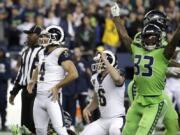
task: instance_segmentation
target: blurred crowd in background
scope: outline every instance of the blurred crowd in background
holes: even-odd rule
[[[0,45],[1,51],[5,53],[10,64],[10,71],[5,75],[1,77],[1,72],[0,75],[0,80],[11,78],[12,82],[16,75],[19,65],[19,58],[21,50],[26,46],[26,35],[21,31],[30,29],[35,24],[44,27],[52,25],[59,25],[65,30],[65,43],[72,53],[74,61],[79,73],[79,78],[63,89],[63,108],[67,111],[75,118],[77,99],[81,108],[85,107],[87,103],[88,91],[92,88],[90,84],[91,68],[90,67],[94,53],[98,50],[108,49],[117,54],[119,61],[119,65],[126,73],[127,84],[132,79],[133,71],[133,65],[131,61],[131,56],[123,46],[121,43],[121,38],[119,39],[116,28],[111,19],[110,11],[112,0],[0,0]],[[179,0],[119,0],[120,5],[123,10],[122,20],[128,31],[129,35],[133,38],[136,33],[141,31],[144,14],[151,9],[158,9],[168,15],[170,21],[167,34],[169,41],[178,24],[177,22],[180,18],[179,6],[180,2]],[[75,119],[73,119],[73,124],[76,125]]]

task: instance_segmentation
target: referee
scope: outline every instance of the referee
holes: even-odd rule
[[[12,91],[10,91],[10,95],[9,100],[10,104],[14,105],[14,100],[19,91],[22,89],[22,99],[21,118],[21,123],[22,127],[24,125],[33,133],[35,133],[35,127],[34,125],[32,111],[35,94],[28,94],[28,92],[26,88],[31,78],[33,69],[36,67],[36,63],[38,62],[38,55],[39,51],[43,48],[38,45],[38,39],[41,32],[41,27],[34,25],[30,30],[26,31],[23,32],[28,35],[27,38],[27,47],[22,53],[21,59],[21,63]]]

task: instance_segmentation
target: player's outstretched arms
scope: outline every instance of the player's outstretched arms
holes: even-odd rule
[[[117,3],[115,3],[111,8],[111,13],[113,17],[113,19],[112,19],[115,25],[119,36],[122,42],[128,50],[128,51],[132,52],[131,47],[132,40],[131,37],[129,37],[128,33],[125,27],[122,23],[120,19],[120,13],[121,15],[120,11],[121,12],[119,7]]]
[[[126,79],[122,76],[121,76],[117,69],[110,64],[106,57],[107,57],[105,53],[102,53],[101,55],[102,59],[104,62],[106,66],[108,71],[109,71],[109,73],[111,76],[113,80],[116,85],[122,85],[124,83],[124,79]]]
[[[30,81],[27,86],[27,90],[29,94],[32,94],[33,90],[34,87],[37,81],[38,77],[38,67],[35,67],[37,68],[33,70],[32,77]]]
[[[83,116],[87,122],[87,123],[91,123],[90,122],[91,113],[97,108],[98,108],[98,100],[97,95],[94,91],[94,94],[92,98],[92,101],[87,105],[83,111]]]
[[[168,59],[170,59],[173,55],[177,46],[180,44],[180,25],[178,25],[178,28],[177,28],[175,33],[172,39],[166,47],[164,53],[165,57]]]

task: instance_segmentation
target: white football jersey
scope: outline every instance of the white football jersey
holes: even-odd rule
[[[111,74],[107,74],[105,78],[100,82],[98,79],[98,73],[97,73],[92,76],[91,81],[98,96],[99,107],[101,116],[103,118],[110,118],[120,116],[124,116],[125,114],[124,100],[125,88],[125,84],[122,85],[124,86],[116,86],[110,75]]]
[[[39,54],[39,63],[38,68],[39,72],[38,77],[37,90],[37,94],[40,93],[38,94],[48,93],[49,90],[63,79],[64,79],[66,73],[62,66],[58,64],[58,60],[60,55],[66,50],[68,49],[66,48],[57,48],[50,53],[51,54],[45,55],[44,52],[44,48]]]
[[[180,78],[179,78],[169,77],[171,78],[167,78],[166,83],[166,90],[169,91],[175,91],[179,92],[180,90]],[[176,59],[175,59],[177,63],[180,63],[180,52],[179,50],[176,56]]]

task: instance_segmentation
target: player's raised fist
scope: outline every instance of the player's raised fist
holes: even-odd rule
[[[113,17],[120,16],[120,9],[117,3],[114,3],[111,7],[111,13]]]

